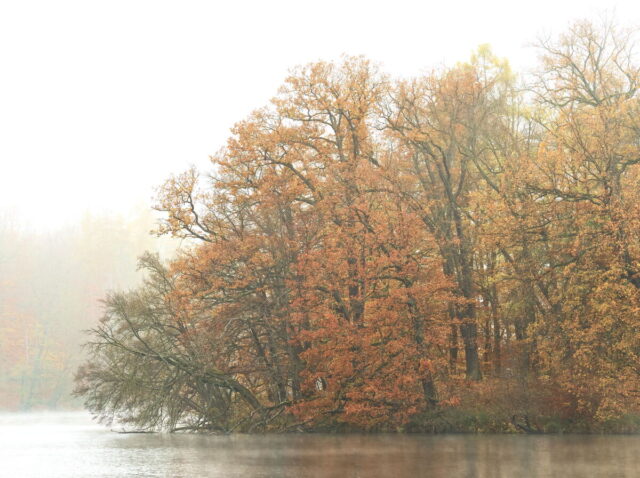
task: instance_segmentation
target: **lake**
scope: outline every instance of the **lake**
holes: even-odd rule
[[[183,434],[119,434],[93,422],[86,413],[0,414],[0,476],[9,478],[108,477],[248,477],[394,477],[640,477],[640,436],[609,436],[437,435],[337,435],[315,434],[207,436]]]

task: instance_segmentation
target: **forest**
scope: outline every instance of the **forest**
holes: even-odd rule
[[[316,62],[293,70],[272,101],[235,125],[225,147],[211,157],[210,171],[189,170],[168,179],[159,190],[155,208],[164,214],[155,233],[184,240],[180,252],[168,262],[149,252],[138,261],[147,278],[141,287],[106,295],[103,318],[87,337],[88,359],[77,371],[75,392],[95,415],[142,430],[229,432],[316,431],[628,432],[640,430],[640,65],[634,53],[634,33],[614,24],[579,21],[560,35],[538,40],[539,63],[534,71],[517,73],[487,46],[480,46],[467,63],[435,68],[417,78],[392,78],[365,57],[345,57],[339,62]]]
[[[140,283],[140,275],[136,270],[136,257],[146,249],[162,251],[164,256],[171,253],[170,241],[158,241],[148,234],[155,220],[149,210],[141,209],[131,211],[130,217],[88,214],[74,226],[69,225],[55,230],[35,232],[8,215],[0,219],[0,411],[28,411],[78,408],[82,403],[72,397],[74,371],[85,358],[81,345],[85,338],[83,331],[95,325],[102,314],[101,298],[109,289],[134,287]]]

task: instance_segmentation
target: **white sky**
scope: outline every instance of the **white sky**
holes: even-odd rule
[[[344,54],[363,54],[376,61],[390,74],[413,75],[435,65],[465,60],[477,45],[489,42],[498,55],[508,57],[516,68],[533,65],[535,53],[524,46],[542,31],[562,31],[570,20],[584,17],[595,18],[601,10],[615,8],[617,18],[626,25],[640,25],[640,1],[541,0],[531,1],[334,1],[171,1],[50,1],[0,0],[0,212],[33,229],[50,228],[76,221],[86,211],[126,212],[135,204],[150,204],[154,189],[171,173],[181,172],[192,164],[206,167],[208,156],[222,147],[232,124],[272,98],[291,67],[320,59],[333,60]]]

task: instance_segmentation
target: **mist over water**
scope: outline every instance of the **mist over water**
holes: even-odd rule
[[[640,477],[640,435],[537,435],[553,431],[640,432],[640,141],[640,40],[624,26],[640,24],[640,2],[615,0],[619,10],[600,14],[603,30],[579,19],[605,2],[593,0],[540,1],[516,11],[502,0],[485,2],[361,2],[198,2],[179,8],[154,2],[46,2],[35,0],[0,8],[0,63],[5,67],[0,79],[0,457],[0,478],[213,477],[482,477]],[[120,425],[104,426],[82,410],[82,400],[89,411],[130,411],[140,427],[161,424],[177,433],[127,433]],[[528,434],[322,434],[316,429],[501,431]],[[255,434],[181,433],[191,424],[194,430],[251,431]],[[310,433],[260,434],[262,430],[296,430]]]
[[[93,422],[88,414],[81,412],[23,414],[0,414],[0,444],[1,476],[26,478],[97,477],[259,477],[451,477],[635,477],[640,469],[640,436],[591,436],[455,435],[334,435],[312,434],[250,435],[219,436],[184,434],[121,434]]]

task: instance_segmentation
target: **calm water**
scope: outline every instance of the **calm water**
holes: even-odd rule
[[[117,434],[93,423],[87,415],[80,413],[54,413],[50,414],[0,414],[0,476],[13,478],[102,477],[350,477],[584,477],[640,477],[640,436],[560,436],[372,435],[278,435],[218,437],[214,436]]]

